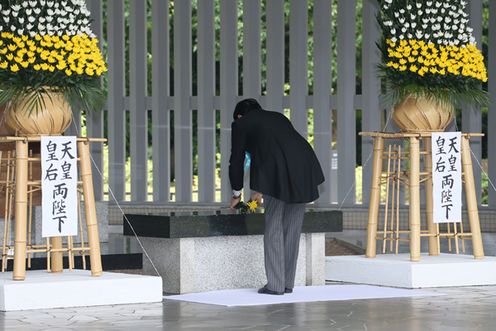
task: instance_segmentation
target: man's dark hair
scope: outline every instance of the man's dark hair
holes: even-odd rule
[[[253,110],[260,110],[262,109],[258,101],[252,98],[248,98],[238,102],[235,108],[233,115],[234,120],[237,120],[239,115],[243,116],[247,114],[249,112]]]

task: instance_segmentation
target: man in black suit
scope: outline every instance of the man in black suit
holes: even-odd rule
[[[232,142],[229,173],[233,194],[231,205],[232,209],[240,200],[243,186],[245,151],[251,154],[250,177],[250,185],[253,192],[252,199],[260,202],[263,194],[265,211],[264,253],[267,283],[258,293],[277,294],[291,293],[294,286],[296,266],[300,238],[306,203],[314,201],[319,197],[318,186],[324,182],[324,176],[317,158],[311,146],[294,128],[289,120],[281,113],[263,110],[255,99],[244,99],[237,104],[233,115],[232,132]]]

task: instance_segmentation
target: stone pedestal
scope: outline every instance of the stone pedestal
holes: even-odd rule
[[[163,288],[165,293],[186,293],[239,288],[253,288],[263,286],[266,282],[264,264],[263,235],[247,235],[245,236],[227,236],[184,238],[153,238],[145,237],[141,238],[143,245],[163,278]],[[325,285],[325,233],[308,233],[301,236],[296,276],[296,286],[309,285]],[[145,274],[156,274],[150,262],[144,256],[143,267]]]
[[[55,274],[44,271],[29,271],[25,280],[21,282],[12,280],[12,272],[0,273],[0,311],[9,311],[35,309],[67,308],[71,307],[105,305],[162,302],[162,283],[160,277],[111,273],[105,272],[99,277],[92,277],[90,271],[80,270],[64,270],[64,272]]]
[[[326,257],[326,280],[338,281],[396,287],[413,288],[460,286],[496,285],[496,257],[486,257],[482,259],[474,259],[472,255],[441,254],[437,256],[431,256],[424,254],[419,262],[411,262],[408,254],[381,254],[373,258],[366,258],[362,256],[334,256]]]

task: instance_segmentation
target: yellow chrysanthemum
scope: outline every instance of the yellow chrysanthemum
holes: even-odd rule
[[[487,82],[487,74],[482,53],[476,46],[472,44],[461,46],[442,46],[420,40],[402,40],[398,42],[394,42],[390,40],[386,40],[388,58],[386,66],[401,71],[409,70],[423,76],[427,73],[439,75],[445,75],[449,74],[475,78],[483,82]]]
[[[257,201],[253,200],[250,200],[247,204],[248,207],[251,212],[255,212],[258,207],[258,205]]]
[[[2,32],[0,35],[2,39],[0,45],[0,55],[2,55],[2,67],[6,65],[3,69],[10,68],[10,70],[15,72],[25,68],[31,68],[35,70],[52,71],[63,71],[68,76],[74,74],[92,76],[101,76],[107,69],[98,45],[98,40],[87,35],[76,35],[72,36],[66,35],[61,36],[37,35],[31,38],[26,35],[19,37],[7,32]]]

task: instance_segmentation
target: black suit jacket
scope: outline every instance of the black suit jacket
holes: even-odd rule
[[[250,177],[250,183],[251,189],[289,203],[306,203],[316,200],[319,196],[318,185],[324,182],[324,176],[318,160],[311,146],[294,128],[289,120],[281,113],[262,110],[253,110],[232,123],[232,142],[229,172],[231,185],[234,190],[241,190],[243,186],[243,178],[245,151],[249,152],[251,156]]]

